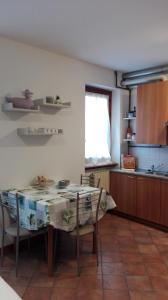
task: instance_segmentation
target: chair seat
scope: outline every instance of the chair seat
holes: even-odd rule
[[[5,228],[5,232],[10,235],[14,237],[18,236],[17,235],[17,227],[15,223],[14,225],[12,225],[9,227]],[[23,228],[20,228],[19,231],[19,236],[21,237],[25,237],[31,235],[31,232]]]
[[[94,232],[94,226],[92,225],[83,225],[83,226],[79,228],[79,235],[81,236]],[[72,236],[77,236],[77,232],[76,229],[70,233]]]

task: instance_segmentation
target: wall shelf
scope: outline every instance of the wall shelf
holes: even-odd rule
[[[136,142],[136,140],[128,139],[123,139],[124,142]]]
[[[31,109],[17,108],[13,107],[13,105],[10,105],[13,103],[9,103],[5,102],[2,106],[2,110],[6,112],[15,112],[30,113],[39,113],[40,111],[40,109],[38,105],[36,108]]]
[[[14,107],[12,103],[4,102],[2,105],[2,110],[5,112],[14,112],[31,113],[36,113],[40,112],[40,106],[45,107],[51,108],[54,109],[58,109],[67,108],[71,107],[71,102],[64,102],[55,104],[53,103],[47,103],[45,99],[39,99],[37,100],[33,100],[36,105],[31,109]]]
[[[29,127],[25,128],[17,128],[17,135],[20,136],[45,136],[62,135],[63,133],[63,129],[49,128],[36,128]]]
[[[127,135],[127,131],[130,126],[133,132],[135,138],[135,122],[131,122],[136,120],[136,116],[131,116],[129,117],[123,117],[124,124],[125,130],[126,131],[123,137],[123,142],[127,142],[130,143],[128,142],[136,143],[136,140],[131,138],[125,138]],[[127,128],[125,127],[128,122]],[[125,122],[126,120],[127,122],[127,123]],[[132,128],[133,125],[133,130]],[[132,127],[131,125],[132,123]]]
[[[124,117],[123,120],[135,120],[137,118],[135,117]]]

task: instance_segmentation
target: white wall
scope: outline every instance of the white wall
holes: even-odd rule
[[[7,113],[0,111],[0,188],[15,186],[28,184],[31,179],[36,175],[41,174],[54,178],[68,178],[75,182],[79,182],[79,175],[84,169],[84,100],[85,84],[92,84],[112,88],[114,85],[114,74],[111,70],[52,53],[6,39],[0,37],[0,100],[3,104],[4,98],[8,93],[12,96],[20,96],[22,91],[27,87],[34,92],[34,98],[41,98],[47,96],[60,95],[63,100],[72,102],[72,108],[66,109],[52,113],[47,112],[38,114]],[[64,132],[64,136],[54,136],[49,139],[42,137],[29,137],[21,138],[17,136],[16,131],[17,127],[28,127],[26,126],[49,127],[63,128]]]
[[[113,89],[112,99],[113,97],[112,106],[112,148],[111,146],[112,152],[112,159],[120,165],[120,160],[122,152],[123,153],[127,153],[128,150],[127,143],[123,142],[123,140],[126,136],[126,130],[128,126],[128,122],[124,121],[123,118],[125,114],[126,111],[128,111],[129,101],[129,94],[127,90],[115,89],[114,91]]]
[[[112,158],[114,161],[115,162],[120,163],[121,141],[120,143],[121,137],[120,135],[121,131],[121,111],[120,94],[120,90],[117,90],[117,89],[113,91],[112,98],[112,127],[111,138],[112,144],[111,148],[112,154]]]

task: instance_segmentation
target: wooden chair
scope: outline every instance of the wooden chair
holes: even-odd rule
[[[21,227],[20,226],[19,204],[19,196],[20,195],[16,194],[16,198],[15,209],[14,206],[9,205],[9,203],[3,199],[2,195],[0,195],[0,204],[2,216],[2,228],[1,249],[1,267],[3,266],[4,254],[4,244],[5,234],[9,235],[10,236],[14,239],[16,256],[15,259],[16,272],[16,276],[18,275],[18,271],[19,253],[19,241],[27,239],[28,241],[28,246],[30,242],[30,238],[43,234],[45,235],[45,251],[47,248],[46,241],[47,235],[47,229],[45,228],[40,230],[34,231],[27,230]],[[5,225],[5,211],[7,212],[12,223],[8,226]],[[15,213],[12,212],[15,210]]]
[[[81,174],[80,183],[82,185],[86,185],[99,188],[100,182],[100,178],[96,178],[95,174],[93,173],[89,173],[91,174]]]
[[[97,265],[98,267],[98,223],[100,207],[100,202],[102,193],[102,189],[96,193],[92,194],[87,197],[83,198],[80,197],[79,193],[77,194],[76,207],[76,226],[74,230],[70,233],[71,236],[76,238],[77,256],[77,273],[79,277],[80,275],[80,238],[88,234],[92,234],[93,236],[93,253],[96,253]],[[90,214],[89,224],[81,225],[81,220],[83,215],[91,213]]]

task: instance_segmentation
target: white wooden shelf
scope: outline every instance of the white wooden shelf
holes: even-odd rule
[[[37,108],[30,109],[18,108],[12,107],[12,105],[7,105],[10,103],[4,103],[2,106],[2,110],[8,112],[20,112],[24,113],[22,112],[27,113],[39,113],[40,111],[40,109],[38,105]]]
[[[62,135],[63,133],[63,129],[47,128],[33,128],[30,127],[26,128],[17,128],[17,135],[20,136],[45,136]]]
[[[124,142],[136,142],[136,140],[130,139],[123,139]]]
[[[137,118],[135,117],[124,117],[123,120],[135,120]]]
[[[12,103],[4,102],[2,105],[2,110],[8,112],[14,112],[31,113],[36,113],[40,112],[40,106],[44,107],[48,107],[54,109],[58,109],[67,108],[71,107],[71,102],[67,102],[57,103],[56,104],[52,103],[47,103],[45,99],[36,99],[38,100],[33,100],[34,104],[35,102],[35,107],[31,109],[21,108],[17,108],[12,106],[14,105]]]
[[[44,107],[55,108],[67,108],[71,107],[71,102],[66,102],[54,103],[50,103],[46,102],[46,99],[39,99],[34,101],[39,105]]]

